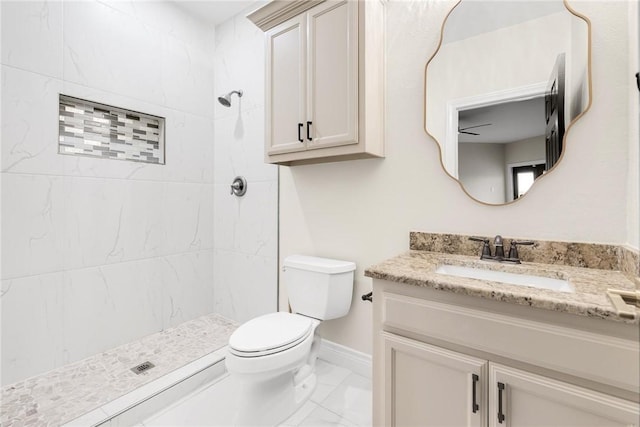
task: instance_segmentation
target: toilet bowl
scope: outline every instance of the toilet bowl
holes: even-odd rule
[[[289,294],[289,302],[294,313],[280,312],[267,314],[250,320],[239,327],[230,337],[226,359],[226,365],[231,379],[237,383],[239,391],[236,397],[235,426],[276,425],[287,419],[309,398],[316,385],[315,365],[321,340],[317,329],[322,320],[342,317],[348,313],[351,302],[355,264],[351,262],[297,255],[284,259],[283,280]]]
[[[279,312],[255,318],[239,327],[229,341],[226,365],[231,377],[238,385],[237,405],[235,422],[237,426],[275,425],[283,421],[309,398],[315,387],[316,382],[314,366],[320,339],[315,331],[320,321],[295,314]],[[257,345],[252,344],[250,339],[256,339]]]

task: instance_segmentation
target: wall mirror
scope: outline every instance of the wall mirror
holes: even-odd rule
[[[590,32],[588,20],[574,12],[563,0],[519,0],[515,1],[461,0],[453,8],[443,24],[440,46],[427,64],[425,82],[425,129],[440,145],[442,164],[447,173],[459,181],[464,190],[473,198],[483,203],[499,205],[511,202],[524,195],[537,179],[551,170],[562,157],[565,132],[570,124],[584,113],[590,104]]]

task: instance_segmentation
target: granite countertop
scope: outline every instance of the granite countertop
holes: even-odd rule
[[[632,324],[639,324],[638,308],[634,319],[619,316],[606,293],[611,288],[627,291],[635,291],[635,285],[621,272],[617,271],[549,264],[533,263],[525,263],[518,265],[488,261],[482,261],[477,257],[416,250],[411,250],[405,253],[365,269],[365,276],[380,279],[439,290],[550,310]],[[534,275],[567,280],[575,287],[575,292],[569,293],[483,280],[439,274],[434,271],[442,264],[476,267],[492,270]]]

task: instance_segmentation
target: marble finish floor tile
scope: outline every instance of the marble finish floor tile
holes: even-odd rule
[[[371,379],[352,373],[334,389],[320,405],[335,414],[339,415],[341,420],[345,419],[358,426],[368,426],[372,424],[372,383]]]
[[[298,426],[313,413],[316,409],[320,408],[320,405],[310,400],[308,400],[303,406],[290,417],[282,423],[279,427],[293,427]]]
[[[339,426],[350,427],[357,427],[358,425],[353,423],[337,414],[330,411],[323,407],[319,406],[306,418],[297,426],[304,427],[335,427]]]
[[[317,384],[316,388],[312,394],[310,400],[317,403],[320,403],[328,397],[338,386],[343,380],[349,376],[352,372],[348,369],[328,363],[323,360],[318,360],[316,364]]]
[[[34,377],[4,387],[1,394],[0,427],[28,426],[32,427],[61,425],[101,406],[226,345],[231,334],[237,327],[236,323],[216,314],[211,314],[184,323],[175,327],[148,336],[138,341],[126,344]],[[144,361],[151,361],[156,367],[137,376],[129,369]]]

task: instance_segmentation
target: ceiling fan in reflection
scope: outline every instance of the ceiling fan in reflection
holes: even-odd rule
[[[458,133],[461,134],[465,134],[477,136],[481,135],[479,133],[469,132],[466,130],[470,129],[487,126],[492,125],[491,123],[487,123],[485,124],[470,126],[463,128],[458,127]]]

